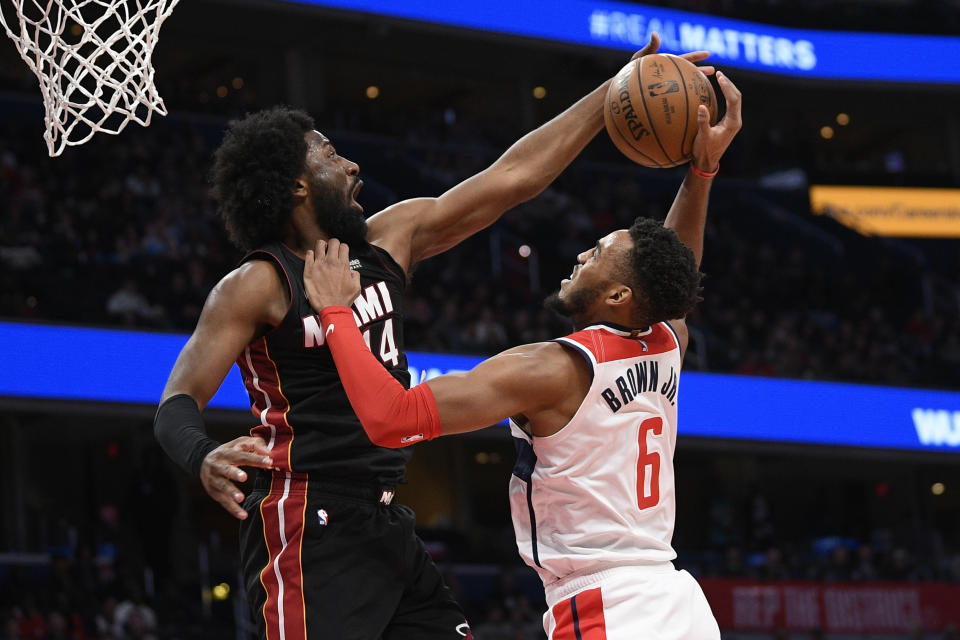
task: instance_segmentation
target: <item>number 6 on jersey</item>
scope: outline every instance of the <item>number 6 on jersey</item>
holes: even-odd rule
[[[657,505],[659,501],[659,487],[660,455],[656,451],[648,452],[647,438],[649,433],[658,436],[662,434],[663,421],[661,417],[653,417],[645,420],[641,423],[639,431],[639,454],[637,470],[637,502],[639,509],[643,510]]]

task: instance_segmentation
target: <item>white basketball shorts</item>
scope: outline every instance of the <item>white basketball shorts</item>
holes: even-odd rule
[[[544,614],[544,627],[549,640],[721,640],[719,628],[700,586],[688,572],[676,570],[671,563],[652,566],[620,566],[560,580],[545,587],[548,611]]]

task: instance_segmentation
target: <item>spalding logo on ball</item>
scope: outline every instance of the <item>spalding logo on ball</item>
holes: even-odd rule
[[[714,90],[704,74],[692,63],[680,57],[669,54],[652,54],[632,61],[625,65],[613,80],[608,91],[604,115],[607,132],[618,149],[633,161],[648,167],[659,168],[673,167],[690,160],[694,138],[698,130],[697,113],[700,104],[706,105],[710,113],[710,125],[716,124],[718,115],[717,102]]]

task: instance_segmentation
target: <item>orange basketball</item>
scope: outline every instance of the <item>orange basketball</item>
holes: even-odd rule
[[[710,112],[710,122],[715,125],[717,118],[717,102],[715,93],[709,81],[695,65],[680,57],[669,54],[652,54],[629,62],[614,78],[608,90],[604,115],[607,132],[618,149],[632,160],[647,167],[660,168],[673,167],[688,161],[691,157],[693,141],[698,130],[697,111],[700,104],[706,105]]]

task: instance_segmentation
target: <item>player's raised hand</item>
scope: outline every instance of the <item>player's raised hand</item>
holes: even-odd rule
[[[247,481],[247,473],[239,467],[246,466],[269,469],[273,466],[270,452],[263,440],[258,437],[244,436],[221,445],[209,453],[203,460],[200,472],[200,479],[207,493],[235,517],[241,520],[246,519],[248,513],[239,505],[244,501],[244,496],[234,483]]]
[[[698,170],[709,173],[717,169],[720,158],[729,146],[735,136],[742,126],[741,111],[741,93],[730,79],[722,72],[717,72],[717,80],[726,101],[727,108],[724,118],[714,126],[710,126],[710,116],[708,108],[704,105],[700,105],[698,111],[698,132],[693,144],[691,162]]]
[[[635,53],[630,59],[633,60],[643,56],[652,54],[658,52],[660,41],[658,33],[653,32],[650,37],[650,41],[640,50]],[[685,53],[680,56],[692,63],[696,64],[706,59],[710,55],[708,51],[701,50],[692,52]],[[715,68],[709,64],[702,66],[698,66],[699,70],[706,75],[711,75],[715,73]]]
[[[349,246],[332,237],[328,242],[318,240],[315,251],[307,251],[304,273],[304,283],[308,301],[317,313],[327,306],[350,306],[360,294],[360,275],[349,267]]]

